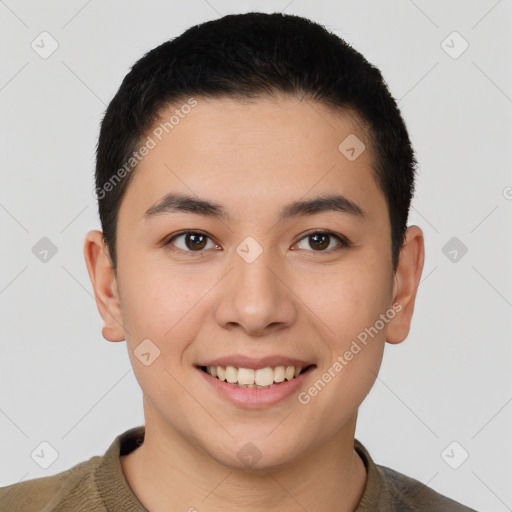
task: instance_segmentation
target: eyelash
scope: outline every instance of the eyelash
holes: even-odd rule
[[[307,233],[294,244],[295,245],[315,234],[322,235],[326,235],[337,240],[339,245],[336,248],[327,250],[308,250],[308,252],[319,253],[326,253],[328,254],[339,251],[343,249],[349,248],[351,244],[348,239],[331,231],[325,230],[318,230],[314,231],[311,231]],[[184,253],[191,256],[195,254],[201,254],[205,252],[204,249],[196,251],[177,248],[172,248],[172,241],[181,236],[192,234],[202,235],[213,242],[210,236],[200,231],[187,230],[175,234],[164,243],[167,248],[173,252]]]

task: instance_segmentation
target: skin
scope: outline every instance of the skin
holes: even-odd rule
[[[398,343],[407,338],[424,261],[424,243],[421,228],[409,226],[396,274],[391,265],[391,230],[385,197],[373,177],[370,141],[356,116],[333,111],[317,103],[283,96],[249,101],[198,98],[198,105],[142,160],[121,204],[117,230],[118,269],[116,277],[99,230],[90,231],[85,238],[84,253],[98,308],[104,322],[103,337],[112,342],[126,340],[134,372],[143,392],[146,433],[144,445],[120,460],[127,481],[143,505],[153,512],[196,508],[199,512],[249,509],[253,511],[354,511],[367,483],[365,467],[353,448],[357,409],[373,385],[381,363],[385,342]],[[240,408],[220,397],[195,367],[199,360],[242,353],[255,357],[277,354],[303,359],[316,365],[299,391],[307,390],[350,346],[352,341],[397,302],[402,309],[306,406],[298,402],[296,393],[272,406],[255,409]],[[223,205],[231,214],[227,221],[182,212],[161,214],[144,223],[144,212],[170,191],[196,195]],[[332,211],[277,221],[277,214],[286,203],[332,193],[342,194],[364,209],[365,218]],[[184,229],[199,230],[210,237],[199,253],[183,236],[173,239],[175,253],[163,243]],[[337,147],[351,132],[366,144],[366,150],[354,161],[349,161]],[[159,347],[160,355],[150,366],[144,366],[133,352],[146,337]],[[332,237],[327,248],[310,245],[308,235],[326,229],[349,239],[351,246],[343,247]],[[250,265],[235,250],[248,235],[256,239],[264,252]],[[249,441],[257,447],[262,456],[250,469],[237,458],[237,452]],[[175,106],[162,114],[167,119]]]

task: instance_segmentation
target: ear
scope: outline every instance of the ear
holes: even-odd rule
[[[400,252],[399,261],[395,275],[395,283],[393,291],[393,304],[399,303],[401,308],[389,323],[386,337],[386,341],[392,344],[397,344],[405,340],[409,332],[413,313],[417,290],[419,285],[424,263],[424,240],[422,230],[416,226],[410,226],[406,232],[404,244]]]
[[[104,241],[102,231],[94,230],[87,233],[84,243],[84,255],[90,279],[93,287],[98,310],[104,322],[102,330],[102,334],[105,339],[112,342],[123,341],[125,338],[117,282],[107,245]]]

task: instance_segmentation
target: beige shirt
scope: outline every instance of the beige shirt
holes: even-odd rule
[[[26,481],[0,488],[0,512],[147,512],[129,486],[123,474],[119,457],[132,451],[143,443],[145,426],[138,426],[118,435],[103,456],[94,456],[58,474]],[[362,499],[354,512],[414,512],[418,511],[431,512],[475,512],[474,510],[459,504],[437,493],[423,484],[417,481],[383,466],[376,465],[362,444],[355,439],[355,449],[364,462],[367,472],[367,480]]]

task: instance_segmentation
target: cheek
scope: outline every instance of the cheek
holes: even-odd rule
[[[215,276],[205,276],[200,279],[190,271],[167,267],[145,265],[134,266],[142,270],[135,272],[131,271],[123,272],[120,266],[119,278],[122,285],[122,299],[123,321],[127,331],[126,339],[132,351],[143,340],[147,338],[154,342],[159,348],[168,368],[175,367],[181,359],[181,354],[201,329],[201,320],[207,312],[207,295],[216,282]]]
[[[354,414],[374,384],[382,359],[385,343],[385,336],[388,324],[381,319],[381,313],[385,315],[389,308],[389,279],[380,277],[375,273],[349,272],[332,279],[328,293],[317,292],[314,296],[310,295],[309,300],[319,308],[314,311],[322,321],[318,323],[327,326],[324,330],[324,340],[327,351],[316,380],[306,392],[303,403],[309,400],[316,401],[316,413],[321,415],[320,423],[327,429],[333,429],[347,421],[350,415]]]
[[[315,284],[303,282],[299,284],[297,292],[306,306],[313,312],[325,329],[326,336],[330,339],[333,347],[341,350],[361,333],[374,325],[390,306],[389,302],[391,295],[392,279],[368,270],[364,271],[348,268],[314,280]],[[385,331],[379,322],[380,330]]]

